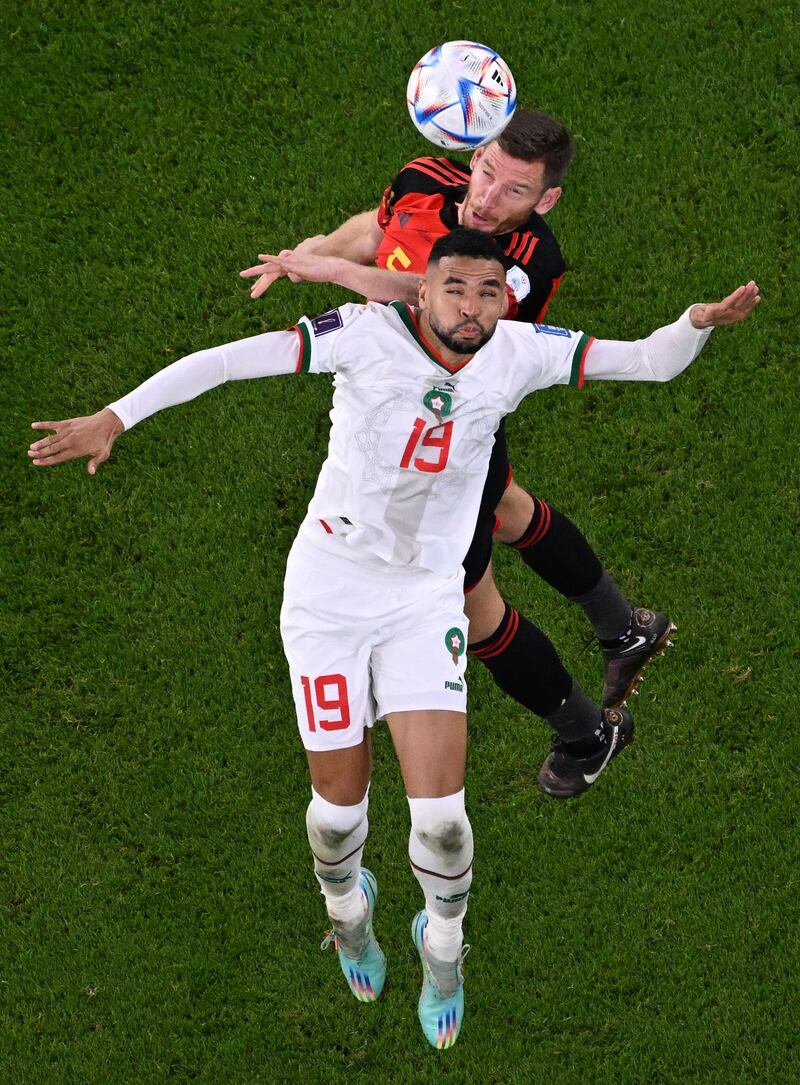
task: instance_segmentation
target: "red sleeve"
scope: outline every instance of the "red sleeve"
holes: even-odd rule
[[[386,229],[392,217],[392,206],[394,195],[393,187],[390,184],[384,191],[377,213],[377,223],[382,230]]]

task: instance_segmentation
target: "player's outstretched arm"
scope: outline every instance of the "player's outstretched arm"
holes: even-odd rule
[[[281,274],[288,275],[295,281],[324,282],[336,284],[375,301],[386,302],[394,300],[402,300],[414,306],[418,303],[420,276],[414,273],[400,272],[364,265],[338,257],[322,255],[295,250],[275,255],[269,254],[258,254],[262,263],[249,271],[255,274],[262,270],[276,277]]]
[[[88,474],[94,475],[99,465],[108,459],[115,441],[124,430],[123,423],[110,408],[105,408],[93,415],[57,421],[44,421],[31,423],[34,430],[54,430],[52,434],[31,444],[27,454],[34,465],[46,467],[87,456],[91,457],[87,466]]]
[[[324,256],[338,256],[357,263],[370,264],[374,261],[383,236],[383,232],[377,221],[378,209],[376,208],[353,216],[328,235],[321,235],[314,239],[314,244],[306,250]]]
[[[288,249],[282,250],[281,257],[290,253],[307,254],[314,253],[321,256],[336,256],[359,264],[368,265],[373,263],[382,237],[382,231],[377,222],[377,209],[354,215],[330,234],[313,236],[305,239],[292,250]],[[251,298],[258,299],[279,278],[286,273],[273,266],[267,268],[257,266],[243,270],[240,274],[244,278],[257,278],[250,291]],[[294,273],[288,273],[291,281],[298,282],[302,279]]]
[[[129,393],[94,415],[55,422],[34,422],[31,427],[40,430],[54,430],[52,434],[31,445],[27,453],[35,466],[52,466],[89,455],[88,472],[93,475],[99,465],[108,459],[114,442],[121,433],[161,410],[184,403],[228,381],[283,375],[297,372],[299,368],[298,352],[300,341],[295,330],[265,333],[191,354],[162,369]]]
[[[585,357],[583,375],[586,380],[615,380],[668,381],[688,367],[699,354],[714,327],[741,323],[751,315],[760,302],[759,287],[751,280],[720,301],[693,305],[676,322],[657,329],[646,338],[632,342],[600,339],[592,341]]]

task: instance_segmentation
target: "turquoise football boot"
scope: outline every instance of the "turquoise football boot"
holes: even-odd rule
[[[362,929],[353,934],[348,934],[348,948],[352,951],[355,944],[362,947],[355,957],[348,956],[343,947],[342,941],[335,930],[329,932],[321,945],[322,950],[333,944],[337,950],[341,969],[355,998],[361,1002],[367,1003],[376,1001],[382,993],[386,975],[386,959],[373,932],[372,925],[373,914],[377,896],[377,881],[369,870],[361,868],[359,878],[360,887],[366,898],[368,907],[366,920]]]
[[[423,966],[423,985],[418,1006],[418,1015],[425,1037],[433,1047],[443,1050],[453,1046],[459,1036],[464,1012],[463,974],[463,962],[470,948],[467,944],[463,946],[456,962],[442,962],[430,956],[424,946],[424,932],[428,922],[427,912],[423,910],[416,915],[412,923],[412,936]]]

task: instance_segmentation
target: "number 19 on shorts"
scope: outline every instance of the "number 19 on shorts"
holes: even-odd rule
[[[339,674],[327,674],[312,679],[307,676],[299,676],[303,691],[309,731],[315,734],[318,728],[324,731],[346,730],[350,724],[349,700],[345,675]]]

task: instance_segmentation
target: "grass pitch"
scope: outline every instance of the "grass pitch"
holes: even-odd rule
[[[15,1083],[463,1081],[481,1083],[794,1083],[798,1078],[797,618],[797,294],[800,25],[792,3],[631,2],[431,5],[323,4],[31,3],[6,8],[0,50],[5,121],[2,238],[3,657],[0,898],[0,1079]],[[378,731],[368,861],[381,881],[377,925],[391,968],[382,1004],[363,1008],[347,994],[334,958],[315,952],[324,925],[302,827],[308,789],[277,629],[283,562],[325,451],[329,390],[325,378],[240,383],[157,417],[125,437],[94,480],[78,464],[43,473],[26,463],[30,420],[92,412],[185,352],[288,323],[346,298],[334,289],[281,283],[255,304],[235,273],[255,258],[373,205],[404,161],[428,151],[407,120],[403,96],[408,69],[433,42],[460,37],[489,41],[512,65],[523,101],[557,113],[577,135],[578,156],[552,221],[571,266],[550,318],[603,336],[633,337],[755,276],[765,301],[748,326],[716,333],[697,365],[669,386],[598,385],[536,394],[508,425],[516,476],[573,517],[634,600],[670,611],[680,628],[677,648],[651,669],[635,708],[640,740],[580,802],[559,806],[533,786],[548,736],[470,666],[471,740],[468,793],[478,858],[468,921],[467,1015],[460,1043],[443,1057],[428,1049],[415,1020],[419,975],[408,927],[420,899],[404,855],[408,812],[387,735]],[[549,632],[583,686],[599,693],[600,660],[581,651],[584,621],[506,552],[496,559],[503,591]]]

